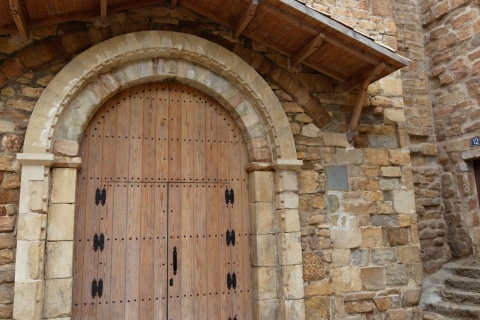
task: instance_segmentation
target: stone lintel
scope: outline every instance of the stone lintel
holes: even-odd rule
[[[302,160],[292,159],[276,159],[273,163],[273,168],[276,170],[291,170],[295,171],[300,170],[303,165],[303,161]]]
[[[245,166],[245,170],[250,173],[250,172],[257,171],[273,171],[274,169],[272,163],[268,162],[250,162]]]
[[[59,156],[55,156],[54,158],[54,162],[52,165],[53,168],[71,168],[80,169],[82,164],[82,161],[80,157],[75,157]]]
[[[467,150],[461,153],[461,158],[464,160],[470,160],[478,158],[480,158],[480,148],[476,148],[476,149]]]
[[[24,165],[33,166],[43,166],[50,167],[54,162],[54,155],[49,153],[18,153],[16,158],[21,165],[26,166]]]

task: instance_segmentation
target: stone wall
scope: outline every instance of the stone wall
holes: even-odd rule
[[[438,159],[448,236],[448,243],[455,258],[465,257],[474,251],[479,252],[479,213],[478,198],[474,180],[471,159],[480,157],[478,148],[470,147],[470,138],[479,136],[480,120],[480,52],[479,48],[480,40],[478,35],[480,31],[480,9],[478,1],[461,0],[453,1],[445,1],[423,0],[421,4],[427,59],[429,66],[429,83],[439,151]],[[432,230],[426,231],[433,237]]]
[[[378,1],[339,1],[310,2],[314,7],[330,12],[334,17],[351,24],[393,47],[397,47],[396,34],[400,34],[399,49],[419,61],[404,73],[397,73],[370,86],[368,104],[361,117],[359,133],[352,146],[347,143],[345,134],[357,95],[344,93],[340,84],[307,68],[290,68],[286,57],[245,39],[232,39],[230,31],[182,9],[171,11],[162,6],[135,10],[110,16],[108,25],[97,27],[96,21],[64,24],[35,31],[30,42],[23,44],[11,39],[3,40],[0,64],[0,124],[2,139],[0,170],[4,171],[0,197],[4,209],[0,212],[1,232],[0,287],[0,319],[11,318],[15,238],[15,220],[18,201],[18,167],[13,159],[16,152],[20,151],[24,132],[31,112],[42,91],[52,78],[72,57],[93,45],[114,36],[134,31],[153,29],[172,30],[204,36],[237,54],[259,72],[269,84],[282,104],[294,135],[298,157],[305,163],[298,175],[300,190],[298,195],[303,256],[307,319],[331,318],[340,319],[354,316],[358,319],[396,318],[419,319],[422,313],[417,306],[421,291],[422,271],[417,224],[414,196],[429,186],[415,182],[423,174],[413,171],[408,140],[418,137],[419,159],[436,155],[429,148],[433,130],[421,136],[411,132],[419,126],[409,119],[428,119],[428,96],[423,87],[413,82],[423,71],[420,40],[409,38],[410,23],[397,29],[393,20],[406,21],[402,13],[413,8],[394,7],[385,1],[380,7]]]

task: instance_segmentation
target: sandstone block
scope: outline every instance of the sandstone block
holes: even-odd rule
[[[74,214],[75,206],[72,204],[51,204],[49,208],[48,216],[47,239],[51,241],[54,240],[73,240],[74,232]]]
[[[390,177],[388,178],[397,177],[401,177],[401,171],[400,167],[396,167],[388,166],[386,167],[381,167],[381,175],[384,177]]]
[[[281,289],[283,292],[282,298],[283,297],[286,299],[301,299],[304,297],[303,276],[303,270],[302,265],[294,265],[282,266],[281,269],[282,278]]]
[[[58,168],[52,170],[53,172],[51,195],[51,203],[74,203],[76,194],[76,184],[77,170],[73,168]]]
[[[29,214],[18,214],[18,220],[17,239],[22,240],[41,240],[45,239],[46,233],[46,224],[47,216],[44,214],[29,213]]]
[[[9,264],[14,262],[14,251],[11,249],[4,249],[0,250],[0,265],[2,265]]]
[[[378,310],[382,311],[391,309],[393,306],[393,300],[391,296],[386,296],[384,297],[374,297],[373,300]]]
[[[299,189],[298,190],[299,194],[313,193],[317,192],[320,186],[320,177],[317,171],[303,171],[298,174]]]
[[[324,146],[339,147],[346,147],[348,146],[347,135],[342,133],[324,132],[322,134],[324,145]]]
[[[387,230],[388,243],[393,247],[394,246],[400,246],[407,245],[411,243],[410,228],[408,227],[388,227]]]
[[[71,315],[72,286],[72,281],[71,277],[66,279],[54,279],[45,281],[45,293],[44,304],[43,317],[48,318],[54,318],[67,317]]]
[[[416,246],[399,246],[397,248],[399,259],[400,262],[404,264],[413,263],[419,263],[422,261],[421,258],[421,254],[420,249]]]
[[[359,149],[336,148],[336,154],[337,162],[340,163],[354,164],[359,165],[364,163],[364,154],[363,150]]]
[[[385,288],[386,286],[385,271],[384,267],[369,267],[365,268],[361,268],[361,273],[362,285],[364,290],[380,290]]]
[[[360,247],[362,242],[360,229],[359,224],[358,217],[353,216],[349,216],[346,220],[343,225],[331,227],[330,230],[331,238],[333,242],[333,247],[340,249],[347,249]]]
[[[12,232],[15,226],[15,217],[13,216],[3,216],[1,217],[0,218],[0,232]]]
[[[292,232],[290,233],[279,233],[277,236],[277,242],[278,240],[277,248],[278,256],[280,265],[296,265],[302,263],[301,232]]]
[[[386,279],[387,285],[392,286],[396,286],[407,285],[408,283],[408,278],[405,267],[404,265],[396,264],[397,265],[392,265],[385,268]]]
[[[292,300],[286,299],[283,304],[283,312],[280,312],[284,315],[285,319],[301,319],[304,317],[305,313],[305,307],[304,300],[302,299],[296,299]]]
[[[334,267],[340,267],[347,266],[350,264],[351,258],[351,250],[349,249],[333,249],[331,254],[332,256],[332,262],[331,266]]]
[[[277,221],[278,225],[277,230],[281,232],[299,232],[301,228],[300,227],[300,220],[298,210],[294,209],[287,209],[283,210],[277,210]]]
[[[277,276],[275,267],[252,267],[252,273],[253,283],[257,283],[259,285],[252,288],[252,294],[254,299],[260,300],[277,299]]]
[[[369,262],[369,250],[352,250],[352,265],[355,266],[366,266]]]
[[[270,202],[274,200],[274,180],[272,172],[268,172],[254,171],[249,174],[249,193],[250,201],[255,202]]]
[[[277,210],[278,209],[298,209],[299,207],[299,199],[298,194],[291,192],[284,192],[280,194],[277,194],[276,199]]]
[[[253,308],[254,317],[255,319],[264,320],[274,319],[278,317],[279,307],[279,300],[277,299],[271,299],[267,300],[260,300],[256,301],[253,305],[254,309]]]
[[[422,292],[422,288],[421,287],[413,286],[408,286],[410,287],[406,287],[404,293],[406,306],[409,307],[418,305],[419,302],[421,297]]]
[[[385,230],[381,227],[361,227],[362,241],[361,248],[375,248],[384,247],[386,244]]]
[[[0,304],[12,304],[13,302],[13,295],[14,291],[13,284],[9,283],[10,284],[0,284]]]
[[[277,193],[280,193],[285,191],[289,191],[296,192],[298,189],[298,184],[297,173],[294,171],[283,170],[279,171],[275,171],[274,177],[275,183],[275,188]]]
[[[305,296],[325,296],[332,295],[334,292],[333,287],[333,283],[329,280],[331,279],[326,279],[322,281],[316,281],[305,285]]]
[[[333,280],[333,284],[334,290],[337,294],[340,293],[345,293],[349,292],[358,291],[362,289],[361,275],[359,267],[342,267],[340,268],[336,268],[331,271],[331,275]]]
[[[45,249],[45,241],[29,241],[28,244],[28,265],[29,277],[34,280],[38,280],[43,278],[44,265]]]
[[[392,263],[396,263],[398,260],[397,254],[395,249],[393,248],[386,248],[384,249],[376,249],[372,250],[372,262],[376,264],[383,265],[391,264]]]
[[[43,281],[34,281],[30,282],[16,282],[14,290],[15,292],[15,301],[14,305],[13,314],[14,319],[21,320],[38,320],[42,319],[41,309],[43,293]]]
[[[321,136],[321,132],[319,128],[313,123],[310,123],[302,127],[302,136],[304,136],[310,138],[317,138]]]
[[[409,151],[399,150],[390,150],[389,161],[390,159],[389,163],[384,164],[386,165],[390,165],[388,164],[397,165],[409,165],[411,162],[410,155]]]
[[[405,122],[406,120],[405,114],[403,109],[385,109],[384,111],[384,115],[385,123],[387,124],[399,122]]]
[[[370,165],[388,166],[390,163],[390,159],[389,154],[387,149],[366,149],[365,152],[366,163]]]
[[[46,279],[65,278],[72,277],[73,248],[73,241],[58,241],[54,242],[47,242],[46,252],[47,254],[45,277]]]
[[[275,238],[276,238],[274,234],[267,234],[263,235],[252,235],[251,239],[252,247],[252,265],[255,266],[267,267],[268,266],[275,266],[276,262],[275,249]]]
[[[79,145],[77,141],[63,140],[58,140],[55,142],[54,149],[54,153],[58,155],[72,156],[76,156],[78,153]]]
[[[43,208],[44,181],[30,181],[29,186],[29,209],[34,212],[41,212]]]
[[[330,312],[330,297],[311,297],[306,299],[305,300],[305,320],[328,319]]]
[[[345,305],[345,311],[348,313],[366,313],[371,312],[374,310],[374,306],[372,302],[370,301],[362,300],[364,301],[355,301],[347,302]]]
[[[411,214],[415,213],[415,199],[413,191],[407,191],[399,190],[397,191],[393,191],[393,203],[394,209],[397,213],[406,214]]]

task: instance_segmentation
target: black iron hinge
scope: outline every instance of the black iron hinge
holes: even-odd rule
[[[233,318],[229,317],[229,320],[237,320],[237,316],[235,315]]]
[[[96,298],[95,297],[97,294],[99,298],[102,297],[103,291],[103,280],[101,279],[100,278],[98,282],[94,279],[92,282],[92,286],[91,290],[92,298]]]
[[[102,206],[104,206],[106,201],[106,190],[104,187],[101,191],[100,188],[97,188],[95,194],[95,204],[98,206],[101,202]]]
[[[95,234],[93,240],[93,248],[96,253],[99,248],[101,252],[102,251],[104,250],[105,237],[103,233],[102,232],[100,236],[97,235],[99,234]]]
[[[236,274],[234,273],[230,274],[229,272],[227,275],[227,288],[230,289],[232,289],[230,288],[236,289]]]
[[[229,191],[228,186],[225,190],[225,201],[228,206],[229,202],[232,206],[234,203],[234,193],[233,189],[230,189]]]
[[[230,246],[230,243],[233,246],[235,246],[235,231],[232,229],[231,231],[227,230],[226,233],[226,242],[227,246]]]

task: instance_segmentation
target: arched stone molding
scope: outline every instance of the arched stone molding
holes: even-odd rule
[[[298,184],[295,170],[303,163],[296,159],[295,145],[288,120],[279,101],[263,78],[239,57],[216,44],[195,36],[173,32],[147,31],[119,36],[94,46],[76,57],[55,76],[38,101],[29,123],[24,145],[24,152],[16,157],[23,166],[20,200],[14,311],[14,319],[32,319],[69,317],[71,308],[74,206],[75,202],[76,171],[81,159],[75,158],[78,144],[84,129],[96,111],[109,97],[135,84],[154,81],[176,81],[190,85],[205,92],[220,102],[231,114],[243,131],[248,147],[250,161],[249,170],[249,197],[252,226],[252,273],[253,305],[255,317],[259,319],[304,319],[302,261],[298,207]]]

